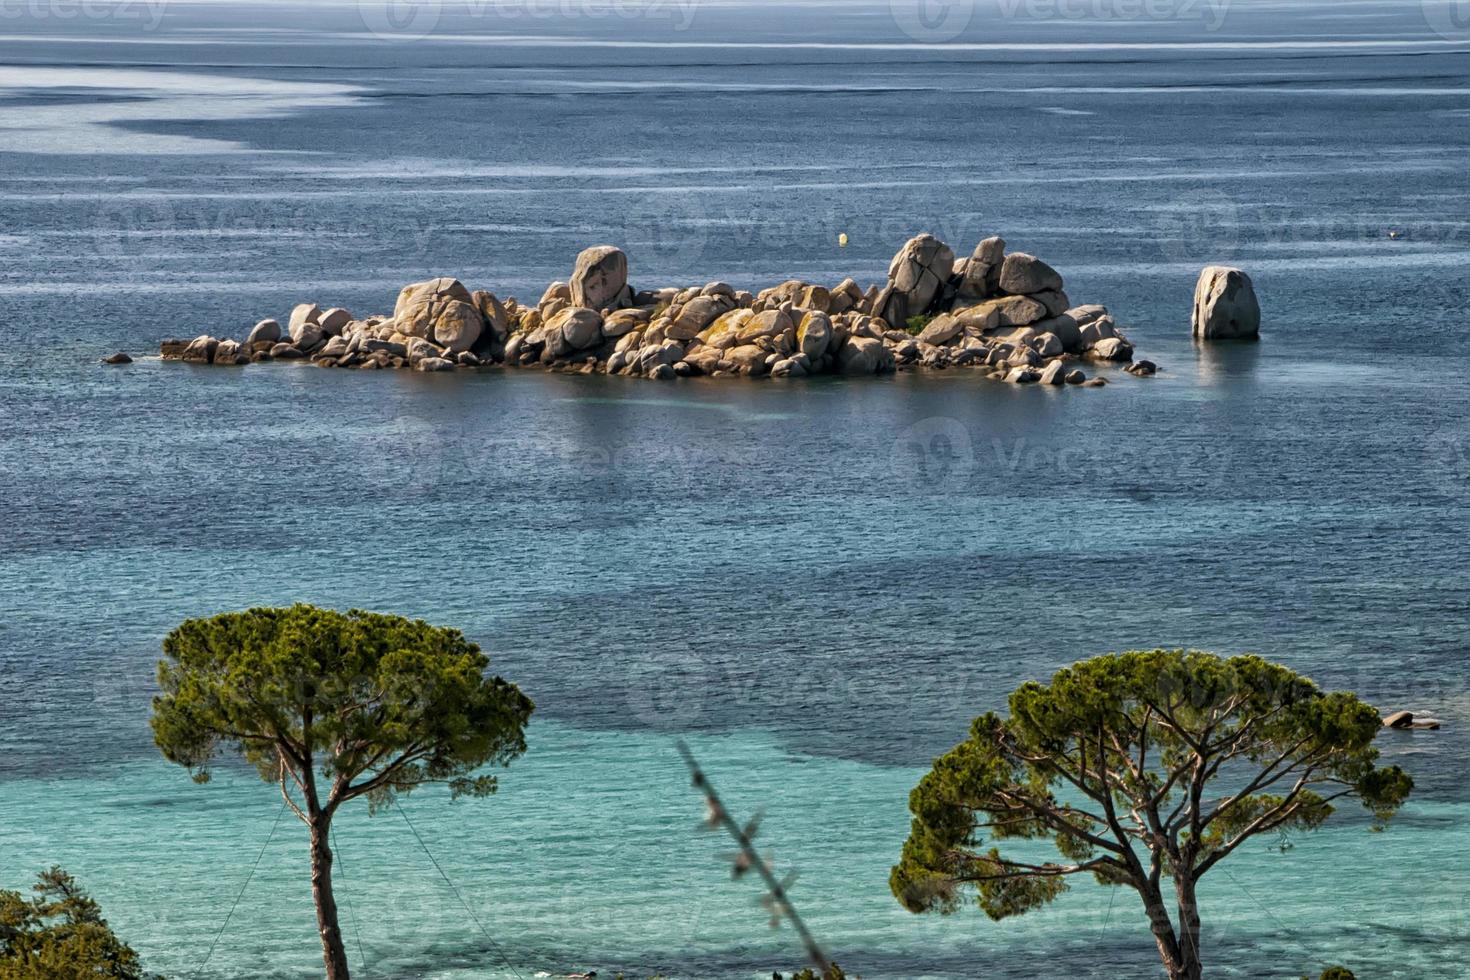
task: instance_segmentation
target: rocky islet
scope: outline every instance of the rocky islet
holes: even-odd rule
[[[628,257],[617,246],[599,245],[581,251],[568,280],[551,283],[534,305],[468,288],[458,279],[443,276],[403,287],[391,313],[358,318],[346,309],[303,303],[293,309],[284,328],[277,319],[260,320],[241,342],[208,335],[162,342],[163,358],[226,367],[275,360],[306,360],[325,367],[449,371],[499,365],[666,379],[684,376],[800,377],[819,374],[873,375],[908,369],[970,368],[989,378],[1016,384],[1101,386],[1082,369],[1087,362],[1109,362],[1145,377],[1157,370],[1150,361],[1133,361],[1134,348],[1105,306],[1071,304],[1061,274],[1035,255],[1007,251],[1001,237],[986,238],[965,258],[931,234],[909,239],[892,258],[885,283],[860,287],[852,277],[833,285],[791,279],[754,293],[721,282],[637,290],[630,284]]]

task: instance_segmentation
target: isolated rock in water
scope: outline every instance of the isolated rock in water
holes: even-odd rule
[[[1198,280],[1194,298],[1192,336],[1202,340],[1227,339],[1255,339],[1259,336],[1260,308],[1250,277],[1240,269],[1220,266],[1211,266],[1203,269]]]
[[[119,365],[132,363],[132,358],[124,352],[118,352],[103,358],[103,363],[110,365]]]
[[[1385,716],[1382,721],[1384,727],[1398,729],[1402,729],[1409,728],[1413,725],[1414,719],[1413,713],[1409,711],[1398,711]]]
[[[1125,370],[1129,373],[1141,377],[1152,376],[1157,372],[1157,367],[1151,360],[1143,359],[1129,365]]]
[[[573,350],[583,350],[597,345],[602,339],[602,317],[594,310],[582,307],[569,307],[553,315],[547,324],[547,330],[559,331],[566,345]]]
[[[997,235],[980,242],[965,265],[964,274],[959,291],[963,295],[975,298],[986,298],[999,292],[1001,271],[1004,258],[1005,241]]]
[[[1007,294],[1022,295],[1051,291],[1060,292],[1063,288],[1063,280],[1059,273],[1045,262],[1029,254],[1018,252],[1005,256],[999,279],[999,288]]]
[[[627,285],[628,266],[626,255],[619,249],[609,244],[586,248],[578,255],[572,275],[568,283],[570,304],[599,311],[617,304]]]
[[[473,297],[459,280],[448,277],[441,277],[405,286],[400,292],[395,305],[394,316],[394,325],[397,331],[409,337],[433,338],[434,325],[450,302],[462,303],[473,307]]]
[[[277,342],[281,339],[282,333],[280,324],[275,319],[265,319],[258,322],[252,329],[246,339],[246,346],[259,342]]]
[[[907,241],[891,261],[888,274],[890,297],[902,296],[903,304],[885,303],[890,309],[875,309],[873,314],[882,316],[892,326],[901,327],[905,318],[926,313],[942,288],[952,275],[955,257],[951,247],[929,234],[922,234]]]

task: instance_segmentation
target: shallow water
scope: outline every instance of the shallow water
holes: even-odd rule
[[[1258,651],[1385,706],[1433,713],[1446,729],[1383,740],[1419,782],[1414,801],[1387,836],[1353,817],[1289,850],[1241,853],[1205,893],[1219,976],[1296,976],[1338,960],[1369,976],[1467,976],[1467,604],[1463,495],[1470,484],[1466,261],[1470,258],[1466,37],[1434,33],[1416,4],[1235,4],[1216,31],[1196,20],[1006,18],[980,3],[966,32],[935,45],[902,34],[887,7],[699,5],[687,31],[664,19],[510,18],[446,6],[424,40],[373,38],[373,7],[170,5],[161,20],[10,18],[0,41],[0,492],[9,517],[0,532],[0,886],[58,860],[81,877],[154,969],[184,977],[308,977],[317,969],[300,828],[282,820],[269,790],[230,775],[203,789],[157,759],[145,726],[159,639],[182,618],[245,605],[304,601],[392,610],[462,627],[539,702],[530,747],[491,802],[445,805],[425,792],[407,811],[492,939],[474,925],[397,814],[349,814],[339,828],[354,958],[370,977],[503,977],[576,967],[714,978],[758,977],[798,960],[789,932],[767,933],[750,886],[728,882],[672,746],[686,735],[743,812],[764,806],[778,863],[804,872],[795,894],[838,959],[867,977],[1153,976],[1151,946],[1127,897],[1082,884],[1052,908],[1013,922],[909,917],[887,896],[886,875],[906,831],[905,796],[927,762],[1018,683],[1095,652],[1156,644]],[[163,336],[242,332],[303,299],[383,311],[402,283],[441,272],[528,299],[595,240],[627,247],[635,282],[878,279],[901,240],[927,228],[964,250],[993,231],[1061,268],[1074,301],[1107,303],[1162,374],[1093,391],[1012,390],[961,372],[860,381],[670,383],[498,371],[442,377],[331,372],[284,364],[227,372],[145,360],[120,370],[95,363],[116,348],[149,353]],[[1211,260],[1246,265],[1268,308],[1260,345],[1196,351],[1186,323],[1194,273]]]

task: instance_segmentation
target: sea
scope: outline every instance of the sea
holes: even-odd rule
[[[225,764],[207,786],[160,758],[147,727],[162,637],[191,616],[298,601],[399,613],[462,629],[537,703],[527,749],[489,800],[455,801],[431,787],[376,815],[352,806],[336,822],[338,898],[355,977],[505,980],[595,970],[599,977],[754,980],[804,965],[790,924],[770,925],[756,881],[735,878],[676,748],[684,740],[738,818],[764,813],[759,839],[822,948],[852,975],[887,980],[1158,977],[1159,964],[1136,896],[1081,880],[1052,905],[1015,919],[910,915],[886,885],[908,828],[907,795],[929,764],[1020,684],[1097,653],[1166,646],[1265,655],[1336,689],[1442,721],[1440,730],[1384,733],[1380,749],[1416,779],[1412,799],[1384,834],[1351,805],[1319,832],[1253,841],[1204,880],[1206,975],[1295,979],[1340,962],[1364,978],[1470,978],[1470,519],[1470,9],[1438,0],[919,0],[765,3],[748,0],[486,0],[413,3],[0,0],[0,888],[21,889],[52,863],[75,874],[152,971],[201,980],[320,977],[303,829],[252,771]],[[882,281],[893,252],[923,231],[966,253],[991,234],[1056,266],[1074,303],[1104,303],[1159,374],[1089,389],[1004,386],[966,369],[871,378],[639,380],[498,369],[442,375],[321,370],[287,362],[225,370],[157,360],[163,337],[236,336],[302,302],[389,313],[401,285],[441,274],[530,303],[594,243],[625,248],[634,286]],[[1189,337],[1193,283],[1207,263],[1244,267],[1264,307],[1258,344],[1195,346]]]

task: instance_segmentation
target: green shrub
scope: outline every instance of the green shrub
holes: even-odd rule
[[[151,980],[142,969],[136,952],[114,934],[101,913],[100,906],[83,892],[76,880],[59,867],[40,873],[32,890],[36,897],[28,899],[17,891],[0,891],[0,980],[35,980],[43,977],[49,980]]]
[[[917,335],[935,318],[930,315],[921,314],[910,317],[905,321],[907,330],[910,334]]]

